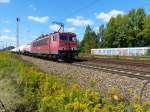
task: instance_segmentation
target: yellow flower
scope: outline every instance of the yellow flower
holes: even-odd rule
[[[117,95],[113,95],[113,99],[117,101],[120,99]]]

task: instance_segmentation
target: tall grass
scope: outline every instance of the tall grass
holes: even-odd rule
[[[40,112],[128,112],[148,112],[150,111],[148,102],[141,105],[138,102],[138,100],[134,101],[126,101],[125,98],[118,94],[120,92],[112,91],[107,97],[102,95],[98,92],[92,89],[93,88],[86,89],[82,88],[78,85],[74,83],[69,84],[67,83],[67,79],[64,79],[53,74],[47,74],[40,71],[35,68],[30,64],[21,60],[19,57],[12,54],[6,53],[1,53],[0,56],[0,68],[6,72],[8,76],[12,73],[15,72],[15,81],[18,87],[18,91],[21,96],[26,100],[16,107],[19,111],[19,109],[25,112],[35,112],[33,111]]]

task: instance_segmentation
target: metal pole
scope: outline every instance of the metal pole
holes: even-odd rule
[[[0,41],[2,43],[1,46],[0,50],[4,49],[3,48],[3,41]]]
[[[7,50],[7,40],[5,43],[5,47]]]
[[[4,43],[3,41],[3,50],[5,48]]]
[[[18,16],[16,20],[17,21],[17,25],[16,32],[17,33],[16,36],[16,46],[18,49],[19,45],[19,26],[20,18]]]
[[[2,45],[2,49],[4,49],[5,46],[4,43],[5,45],[4,41],[1,41]]]

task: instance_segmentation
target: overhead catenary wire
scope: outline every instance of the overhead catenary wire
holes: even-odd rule
[[[81,12],[82,12],[87,9],[93,6],[100,1],[98,0],[93,0],[87,4],[83,7],[81,7],[73,11],[69,14],[62,17],[63,18],[59,17],[61,21],[60,22],[64,23],[66,18],[69,17],[73,16],[80,13]],[[51,22],[53,25],[53,21],[60,21],[58,20],[52,20]],[[44,32],[46,31],[42,31],[42,33]],[[43,28],[43,30],[44,30],[44,29]]]
[[[69,17],[74,16],[74,15],[84,11],[85,10],[93,6],[98,2],[100,1],[98,0],[93,0],[93,1],[89,3],[85,6],[84,7],[80,7],[79,9],[73,11],[69,14],[61,18],[62,19],[59,19],[63,21],[60,21],[64,23],[66,18]],[[53,23],[53,22],[52,21],[52,23]]]
[[[85,6],[84,7],[80,7],[80,8],[71,12],[70,14],[66,15],[60,19],[62,20],[66,19],[68,17],[74,16],[76,14],[80,14],[78,13],[82,12],[87,9],[93,6],[100,1],[98,0],[93,0],[93,1],[89,3]]]
[[[86,9],[93,6],[94,5],[98,2],[98,0],[94,0],[88,4],[84,7],[82,7],[73,12],[72,14],[76,14],[77,13],[82,12]]]

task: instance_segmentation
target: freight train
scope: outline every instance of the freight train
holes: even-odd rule
[[[45,57],[50,58],[56,60],[73,61],[78,54],[78,45],[77,41],[76,34],[71,32],[64,32],[64,24],[62,23],[56,22],[52,22],[57,25],[60,26],[59,30],[57,32],[51,33],[44,35],[42,35],[37,38],[29,44],[24,46],[22,46],[18,48],[13,49],[12,52],[14,52],[28,55],[32,56]],[[61,28],[63,30],[60,32]]]

